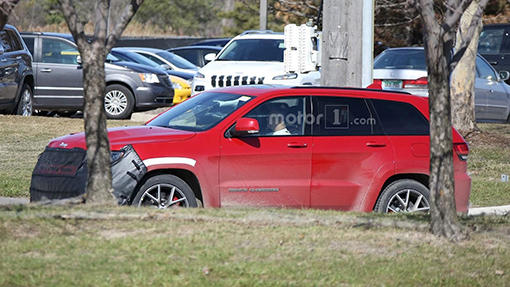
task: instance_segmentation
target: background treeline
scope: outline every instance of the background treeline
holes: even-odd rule
[[[162,0],[146,0],[132,22],[131,22],[122,36],[176,36],[227,37],[234,36],[245,30],[259,29],[259,0],[188,0],[184,1]],[[406,0],[375,0],[375,41],[381,43],[381,47],[388,46],[392,47],[422,45],[422,25],[416,10],[408,6]],[[68,32],[64,18],[58,8],[58,0],[22,0],[17,6],[9,22],[22,31],[37,31]],[[317,17],[320,5],[320,0],[268,0],[268,29],[276,31],[283,31],[284,26],[289,23],[301,24]],[[484,23],[508,23],[510,19],[510,6],[506,0],[490,0],[485,12]],[[94,0],[75,1],[81,18],[86,23],[93,18],[91,8],[97,2]],[[110,23],[114,23],[129,0],[111,0]],[[437,0],[437,13],[443,13],[439,7],[443,7],[442,0]]]

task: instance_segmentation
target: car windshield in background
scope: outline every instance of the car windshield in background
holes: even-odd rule
[[[283,56],[285,48],[283,39],[245,39],[241,40],[237,40],[228,45],[224,51],[218,56],[217,60],[238,61],[262,61],[266,62],[268,61],[283,62]]]
[[[205,92],[196,97],[193,97],[176,106],[153,120],[146,125],[151,126],[155,126],[166,127],[180,130],[195,131],[204,131],[213,127],[236,110],[254,97],[244,95],[223,93]]]
[[[157,52],[156,54],[161,57],[172,63],[174,65],[181,69],[196,69],[197,67],[193,64],[185,59],[179,56],[167,51]]]
[[[374,64],[374,69],[404,69],[423,70],[427,70],[424,51],[421,49],[393,49],[391,50],[387,50],[382,53],[375,59]]]
[[[143,56],[137,53],[128,51],[124,51],[121,53],[115,53],[115,56],[120,60],[129,62],[133,62],[145,65],[152,67],[161,69],[163,67],[162,66],[146,57]],[[123,57],[124,55],[128,57]]]

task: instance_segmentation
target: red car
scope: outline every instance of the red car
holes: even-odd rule
[[[113,187],[120,204],[151,205],[160,208],[179,206],[187,207],[268,206],[390,212],[429,211],[429,140],[428,103],[426,99],[405,93],[348,88],[304,87],[279,87],[261,85],[222,88],[202,93],[161,114],[143,126],[108,129],[112,153]],[[73,196],[85,192],[86,165],[84,132],[53,139],[40,158],[33,175],[31,195],[33,201]],[[457,132],[453,130],[455,182],[455,196],[458,211],[467,213],[471,179],[466,173],[468,152],[468,145]]]

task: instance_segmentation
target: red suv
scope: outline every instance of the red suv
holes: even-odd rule
[[[261,206],[303,207],[344,210],[393,212],[424,211],[429,210],[429,128],[427,99],[404,93],[352,88],[302,87],[280,87],[260,85],[222,88],[202,93],[161,114],[143,126],[115,128],[109,130],[112,154],[112,168],[114,192],[120,203],[139,206],[150,205],[160,208],[176,206],[192,207]],[[40,158],[34,170],[31,191],[32,200],[70,197],[85,192],[86,165],[84,133],[76,133],[52,140]],[[454,129],[453,137],[457,211],[467,212],[471,178],[466,174],[468,145]]]

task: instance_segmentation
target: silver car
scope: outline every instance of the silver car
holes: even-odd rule
[[[383,89],[409,92],[416,95],[428,97],[428,89],[427,70],[424,49],[421,47],[411,47],[409,48],[395,48],[387,49],[374,60],[374,68],[373,73],[374,83],[380,83]],[[498,74],[494,68],[481,56],[477,54],[476,65],[475,96],[475,110],[476,120],[480,122],[497,122],[510,123],[510,86],[503,81],[508,79],[510,74],[506,71],[502,71]]]

